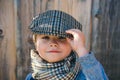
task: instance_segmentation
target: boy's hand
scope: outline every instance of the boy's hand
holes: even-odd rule
[[[66,33],[68,34],[72,34],[73,35],[73,39],[67,38],[68,42],[70,43],[72,48],[79,56],[80,57],[82,57],[88,53],[88,51],[85,47],[85,36],[84,35],[80,30],[76,29],[69,29],[71,30],[67,30]]]

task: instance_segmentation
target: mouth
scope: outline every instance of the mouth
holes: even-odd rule
[[[60,53],[60,51],[54,50],[51,50],[47,52],[51,53]]]

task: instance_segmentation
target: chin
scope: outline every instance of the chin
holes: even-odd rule
[[[57,60],[53,59],[55,60],[47,60],[47,62],[52,63],[59,62],[63,60],[64,59]]]

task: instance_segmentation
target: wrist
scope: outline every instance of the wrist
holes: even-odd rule
[[[89,53],[89,51],[84,47],[82,48],[80,48],[76,50],[76,54],[77,53],[79,57],[82,57]]]

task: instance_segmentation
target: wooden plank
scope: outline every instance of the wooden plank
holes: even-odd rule
[[[30,33],[29,29],[28,28],[32,19],[34,15],[33,2],[28,0],[20,0],[22,1],[16,0],[16,19],[15,17],[16,23],[16,45],[17,53],[16,51],[17,57],[17,71],[16,76],[17,74],[17,80],[24,80],[29,71],[30,67],[30,63],[29,52],[29,47],[30,45],[28,43],[28,37]]]
[[[34,16],[37,16],[41,11],[41,7],[42,9],[41,4],[42,6],[41,0],[34,0],[34,7],[33,5],[34,9]]]
[[[16,56],[15,41],[15,32],[14,27],[15,29],[14,20],[14,10],[13,6],[14,8],[13,0],[1,0],[0,3],[0,23],[1,27],[0,28],[2,28],[4,37],[1,41],[0,39],[0,56],[1,54],[0,59],[0,66],[1,64],[0,69],[0,80],[16,80],[15,72],[16,68]]]

